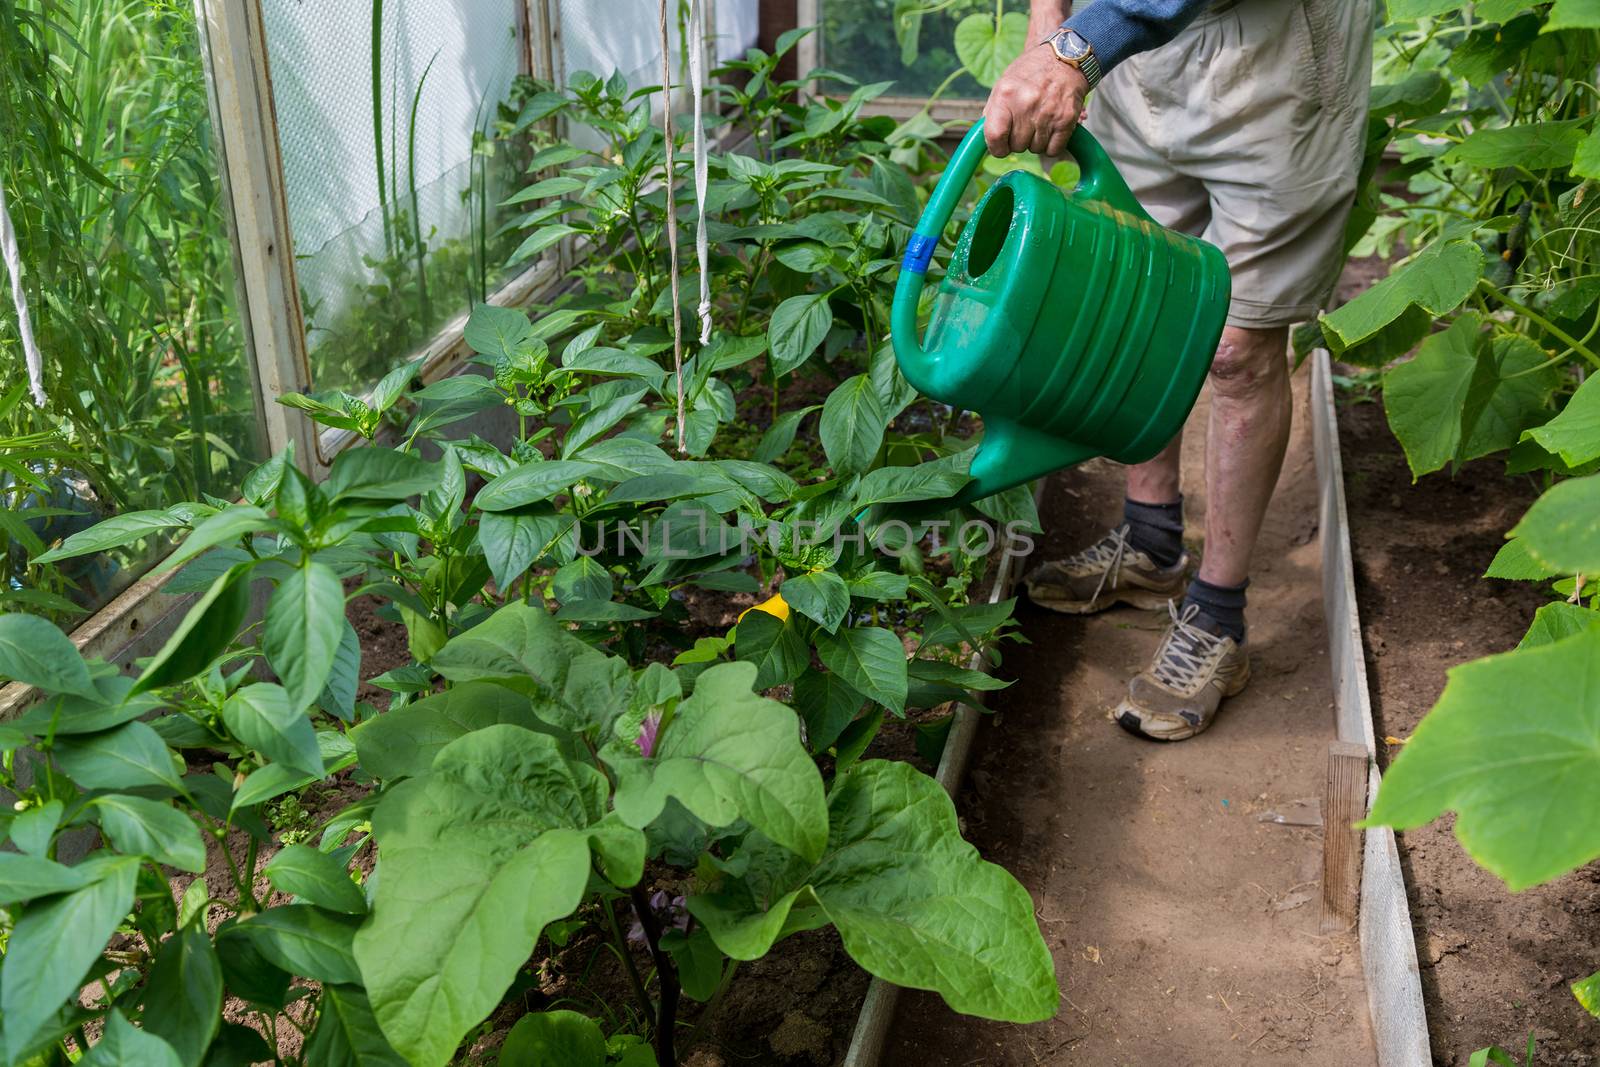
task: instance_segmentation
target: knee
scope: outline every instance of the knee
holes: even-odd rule
[[[1231,399],[1249,399],[1280,388],[1287,380],[1287,332],[1280,330],[1249,330],[1230,327],[1225,330],[1216,352],[1210,371],[1210,382],[1216,394]]]

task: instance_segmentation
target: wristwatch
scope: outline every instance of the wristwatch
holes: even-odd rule
[[[1045,42],[1049,44],[1057,58],[1062,62],[1078,70],[1086,80],[1089,89],[1093,90],[1102,78],[1102,69],[1090,43],[1074,30],[1064,26]]]

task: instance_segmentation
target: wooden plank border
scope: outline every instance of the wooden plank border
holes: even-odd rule
[[[1312,353],[1312,398],[1313,438],[1320,494],[1319,530],[1322,548],[1323,594],[1339,740],[1363,744],[1369,757],[1367,799],[1361,809],[1369,811],[1380,781],[1375,736],[1357,601],[1329,353],[1320,349]],[[1388,827],[1365,831],[1358,931],[1371,1020],[1379,1067],[1431,1067],[1432,1059],[1413,930],[1394,834]]]

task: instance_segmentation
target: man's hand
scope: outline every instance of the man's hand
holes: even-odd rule
[[[1009,66],[993,88],[984,111],[986,140],[990,153],[997,157],[1030,150],[1043,157],[1060,157],[1083,114],[1083,103],[1089,87],[1080,71],[1060,61],[1049,46],[1035,44]]]

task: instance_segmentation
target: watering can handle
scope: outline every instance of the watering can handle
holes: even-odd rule
[[[954,152],[923,213],[907,246],[902,265],[904,275],[915,275],[915,287],[918,291],[941,235],[977,171],[986,152],[984,121],[981,117],[970,129]],[[1080,123],[1071,135],[1067,150],[1080,167],[1080,180],[1072,195],[1076,198],[1101,200],[1117,209],[1151,221],[1098,141]]]

